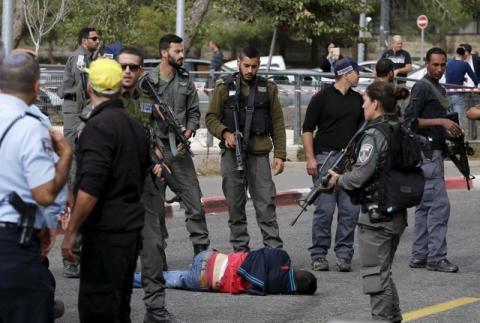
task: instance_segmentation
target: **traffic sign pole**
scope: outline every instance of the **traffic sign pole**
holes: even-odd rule
[[[421,29],[421,59],[423,63],[424,61],[424,56],[425,58],[424,53],[424,29]]]
[[[425,15],[421,15],[417,17],[417,26],[421,31],[421,59],[423,62],[424,58],[424,30],[427,28],[428,24],[428,17]]]

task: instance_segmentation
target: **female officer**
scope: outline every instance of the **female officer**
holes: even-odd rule
[[[371,311],[373,319],[379,319],[399,323],[402,319],[397,290],[391,276],[391,268],[395,252],[399,243],[400,238],[407,224],[406,210],[397,211],[391,216],[379,220],[379,213],[364,203],[361,208],[364,212],[360,215],[358,223],[359,229],[359,249],[364,293],[370,295],[371,301]],[[388,142],[382,132],[373,126],[383,123],[396,121],[396,100],[401,99],[404,94],[403,90],[385,82],[379,81],[372,84],[366,89],[363,106],[366,125],[364,133],[360,135],[356,147],[361,147],[357,151],[356,161],[351,170],[341,175],[330,170],[330,185],[340,187],[348,191],[364,188],[371,178],[377,174],[380,165],[387,159]]]

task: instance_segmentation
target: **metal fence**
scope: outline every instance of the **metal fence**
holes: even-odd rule
[[[267,74],[263,72],[258,73],[276,81],[279,92],[279,99],[283,109],[286,129],[293,129],[293,143],[299,143],[302,124],[308,104],[312,96],[326,86],[334,83],[334,76],[330,73],[323,73],[307,70],[303,70],[299,72],[271,71]],[[59,125],[63,123],[61,110],[62,100],[59,95],[59,90],[62,85],[63,73],[63,66],[57,65],[41,65],[41,90],[38,103],[39,107],[50,116],[52,123]],[[190,74],[195,83],[199,97],[201,114],[205,116],[216,80],[227,73],[223,72],[193,71]],[[480,105],[480,90],[460,87],[457,91],[463,91],[466,97],[467,107]],[[466,125],[467,139],[476,141],[478,130],[475,121],[468,120]],[[374,78],[371,74],[361,74],[357,89],[361,94],[368,85],[372,83]],[[201,127],[206,127],[202,116]],[[409,80],[414,82],[418,80]]]

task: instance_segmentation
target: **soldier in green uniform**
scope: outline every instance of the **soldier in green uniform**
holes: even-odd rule
[[[189,74],[182,66],[184,57],[182,39],[174,34],[167,34],[160,39],[159,48],[162,63],[148,73],[147,78],[154,86],[161,99],[172,108],[178,122],[182,126],[184,136],[189,140],[200,126],[200,116],[199,101],[194,82],[190,79]],[[185,207],[186,225],[195,254],[208,249],[210,243],[208,230],[205,217],[205,212],[201,200],[202,194],[192,157],[177,141],[170,125],[162,120],[154,120],[154,126],[155,134],[162,142],[165,147],[164,152],[164,160],[171,170],[174,178],[178,184],[181,192],[180,197]],[[160,187],[162,196],[165,197],[165,182]]]
[[[140,254],[142,273],[142,285],[145,293],[144,300],[146,311],[144,322],[170,322],[175,320],[165,307],[165,283],[162,270],[167,270],[165,251],[166,244],[165,240],[168,236],[165,223],[164,197],[159,189],[163,184],[160,178],[147,175],[142,197],[142,201],[145,208],[145,221],[142,233],[142,248]],[[121,97],[125,107],[134,117],[144,125],[151,138],[151,143],[155,142],[153,130],[153,119],[152,115],[153,101],[144,95],[137,87],[138,82],[143,73],[143,55],[137,48],[126,47],[119,53],[117,60],[123,69]]]
[[[209,131],[217,138],[221,140],[220,146],[222,150],[221,169],[223,179],[222,186],[229,210],[230,241],[235,251],[249,251],[249,238],[245,208],[247,199],[246,188],[248,187],[256,211],[257,223],[262,233],[264,245],[273,248],[280,248],[284,245],[279,234],[279,229],[276,217],[276,207],[275,202],[276,190],[272,179],[271,168],[275,175],[283,172],[286,155],[286,138],[283,114],[278,98],[278,90],[275,84],[257,75],[260,61],[260,56],[257,49],[249,47],[244,49],[238,57],[239,73],[221,79],[216,86],[206,117],[206,124]],[[269,153],[274,148],[272,166],[269,165]],[[242,153],[240,157],[236,148],[240,148]]]

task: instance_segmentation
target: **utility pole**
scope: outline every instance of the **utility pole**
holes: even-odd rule
[[[365,34],[364,30],[366,27],[366,17],[365,13],[361,13],[360,15],[359,22],[359,28],[360,26],[358,38],[357,53],[357,62],[361,62],[365,60],[365,42],[364,44]],[[362,5],[366,5],[366,0],[362,0]]]
[[[2,27],[2,38],[5,51],[5,54],[8,54],[13,48],[13,23],[14,5],[13,0],[3,0],[3,4]]]
[[[176,35],[182,38],[183,40],[184,36],[184,18],[185,4],[185,0],[177,0],[176,22]]]
[[[390,0],[382,0],[381,3],[381,7],[380,28],[379,32],[380,36],[380,48],[387,49],[388,47],[389,25],[390,4]]]

